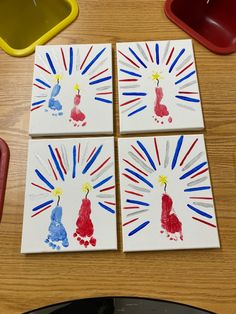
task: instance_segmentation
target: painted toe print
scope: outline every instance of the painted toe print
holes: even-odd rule
[[[136,251],[203,248],[212,248],[220,246],[217,228],[211,184],[203,135],[183,135],[181,136],[165,136],[138,138],[125,138],[119,139],[119,152],[121,195],[123,246],[124,251]]]
[[[32,100],[30,112],[30,124],[29,133],[33,136],[44,135],[91,134],[104,133],[111,134],[113,131],[113,108],[112,67],[111,44],[95,44],[93,45],[81,45],[39,46],[36,48],[32,91]]]
[[[191,40],[176,40],[172,41],[144,42],[117,43],[117,55],[119,90],[119,99],[120,129],[121,133],[125,133],[149,131],[167,131],[183,129],[201,129],[204,127],[201,107],[201,103],[196,70],[192,44]]]
[[[30,140],[29,145],[24,214],[21,253],[31,253],[65,251],[112,250],[117,249],[116,224],[116,204],[114,168],[114,138],[101,138],[64,139],[52,140]]]

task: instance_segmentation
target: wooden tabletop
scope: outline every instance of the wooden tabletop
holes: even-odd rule
[[[31,97],[32,74],[34,55],[23,58],[13,58],[0,51],[0,136],[10,145],[11,157],[3,217],[0,226],[0,313],[18,313],[49,304],[79,298],[101,296],[143,296],[180,302],[225,314],[236,313],[236,202],[235,181],[236,171],[233,156],[236,145],[236,54],[225,56],[214,55],[194,40],[194,46],[202,99],[205,122],[205,134],[214,192],[222,249],[149,252],[128,254],[122,253],[120,218],[120,209],[118,205],[118,220],[119,250],[112,252],[77,253],[21,255],[20,250],[24,197],[27,152],[29,112]],[[52,40],[50,44],[102,43],[112,42],[114,51],[116,42],[189,38],[186,34],[168,20],[163,11],[164,0],[79,0],[80,14],[76,21]],[[115,88],[115,108],[116,116],[115,137],[119,136],[117,105],[117,88]],[[116,64],[114,60],[114,75],[116,84]]]

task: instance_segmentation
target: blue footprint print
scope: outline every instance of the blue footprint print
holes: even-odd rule
[[[48,235],[45,241],[45,243],[49,245],[52,249],[59,250],[61,249],[61,245],[64,247],[68,247],[69,245],[67,234],[67,233],[64,226],[61,221],[62,217],[62,208],[59,204],[60,200],[60,196],[58,196],[58,199],[56,207],[52,210],[51,217],[51,222],[48,229]]]
[[[56,113],[51,114],[55,116],[59,115],[59,116],[63,115],[62,109],[62,105],[59,100],[55,98],[59,94],[61,90],[61,86],[59,81],[61,76],[57,75],[55,77],[57,81],[57,82],[54,86],[51,93],[48,104],[48,108],[52,110],[54,111],[52,112],[59,112],[57,113]],[[49,110],[44,110],[47,111]]]

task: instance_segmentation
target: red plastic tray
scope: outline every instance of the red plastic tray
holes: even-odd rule
[[[191,36],[197,40],[203,45],[213,52],[220,54],[228,54],[236,51],[236,0],[168,0],[165,3],[165,12],[168,18],[176,24]]]
[[[0,138],[0,223],[1,221],[3,208],[5,192],[7,177],[9,160],[10,152],[9,154],[9,149],[6,143]]]

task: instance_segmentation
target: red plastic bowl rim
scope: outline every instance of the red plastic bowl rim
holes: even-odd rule
[[[171,8],[172,4],[172,3],[177,0],[166,0],[164,8],[166,16],[181,28],[186,32],[192,37],[200,42],[200,43],[213,52],[219,54],[229,54],[235,52],[236,52],[236,45],[231,45],[226,48],[220,47],[214,44],[205,38],[195,31],[185,23],[181,20],[173,13]]]

